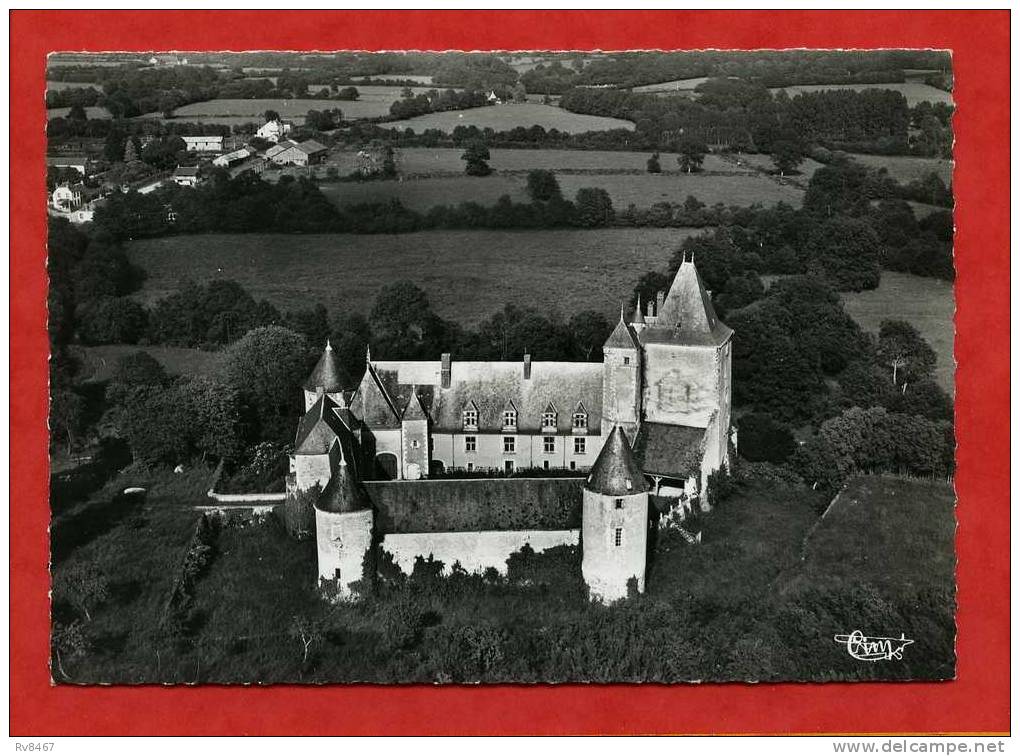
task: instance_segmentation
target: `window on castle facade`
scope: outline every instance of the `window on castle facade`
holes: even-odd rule
[[[574,438],[574,453],[580,455],[585,454],[586,448],[586,438]]]
[[[477,428],[478,424],[478,415],[477,411],[473,409],[464,410],[463,415],[463,424],[465,428]]]
[[[543,439],[543,449],[544,453],[549,454],[555,453],[555,437],[547,437]]]
[[[419,440],[415,439],[411,441],[411,448],[415,449],[419,448],[420,444]]]
[[[575,412],[573,415],[572,424],[574,429],[587,429],[587,414],[582,412]]]
[[[544,412],[542,418],[542,425],[543,429],[555,429],[557,424],[557,416],[555,412]]]
[[[504,437],[504,453],[515,453],[516,449],[516,437]]]
[[[619,509],[617,510],[623,509],[623,499],[621,498],[617,498],[614,503],[615,505],[615,509]]]
[[[466,436],[464,439],[464,449],[466,453],[472,453],[476,452],[477,448],[477,441],[476,437],[472,436]]]
[[[503,420],[504,418],[503,427],[507,429],[517,428],[517,413],[511,409],[504,412]]]
[[[623,528],[616,528],[614,535],[614,545],[619,548],[622,544],[622,538]]]
[[[624,356],[623,359],[623,363],[625,366],[630,364],[630,357],[628,356]]]

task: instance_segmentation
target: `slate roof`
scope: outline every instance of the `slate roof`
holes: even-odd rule
[[[351,445],[352,433],[357,426],[357,421],[352,414],[343,410],[344,418],[338,412],[338,405],[326,395],[322,395],[300,420],[295,438],[295,453],[313,455],[326,454],[337,439],[341,440],[341,448],[344,454],[344,459],[353,460],[353,451]]]
[[[703,456],[703,443],[705,428],[644,422],[642,425],[633,448],[635,459],[645,473],[680,479],[686,479],[700,470]]]
[[[275,145],[267,149],[265,153],[265,158],[271,158],[293,147],[297,147],[296,143],[290,140],[283,140]]]
[[[598,435],[602,426],[603,364],[580,362],[532,362],[530,379],[524,379],[523,362],[461,361],[454,359],[451,364],[450,388],[441,388],[441,361],[382,361],[373,363],[371,373],[394,407],[403,407],[409,399],[412,385],[416,385],[423,406],[431,418],[434,432],[463,432],[463,411],[471,402],[478,410],[478,433],[502,431],[504,410],[510,402],[518,410],[518,433],[541,433],[542,413],[551,402],[557,409],[557,431],[571,433],[573,410],[580,401],[588,413],[588,435]],[[377,418],[362,414],[357,394],[352,409],[371,427],[378,427]]]
[[[624,321],[623,316],[621,311],[621,317],[616,326],[604,345],[605,348],[639,349],[639,343],[632,328]]]
[[[178,166],[173,173],[174,176],[198,176],[199,170],[199,166]]]
[[[412,386],[411,395],[404,409],[402,416],[402,420],[428,420],[428,414],[424,408],[416,386]]]
[[[307,154],[313,154],[327,150],[328,148],[314,140],[310,139],[295,145],[298,149]]]
[[[400,428],[400,416],[388,393],[384,388],[378,372],[374,364],[369,362],[361,382],[352,399],[350,405],[351,409],[360,417],[363,423],[370,428]]]
[[[494,479],[461,479],[402,481],[368,481],[363,484],[374,505],[376,529],[382,534],[397,533],[471,532],[521,530],[568,530],[580,528],[583,478],[498,478]]]
[[[303,387],[311,392],[320,387],[329,393],[334,393],[351,387],[352,381],[340,365],[338,357],[327,340],[323,354],[305,383]]]
[[[372,508],[372,502],[364,486],[352,473],[349,466],[341,462],[333,472],[315,505],[319,509],[325,512],[344,513],[359,511]]]
[[[682,263],[666,296],[656,315],[640,333],[639,338],[642,343],[662,343],[718,346],[724,343],[732,334],[732,330],[718,319],[709,295],[693,262],[688,260]]]
[[[623,496],[636,494],[649,490],[642,471],[632,453],[630,444],[622,427],[617,425],[612,430],[590,471],[586,484],[587,489],[608,496]]]

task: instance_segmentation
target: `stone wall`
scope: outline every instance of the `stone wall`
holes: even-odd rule
[[[480,572],[491,566],[505,576],[507,570],[506,559],[527,544],[537,552],[560,545],[577,545],[579,541],[579,530],[547,531],[526,531],[495,531],[448,533],[403,533],[386,535],[382,542],[382,548],[393,555],[395,561],[406,575],[412,572],[415,560],[419,556],[427,560],[430,555],[435,559],[444,563],[444,571],[448,573],[456,561],[469,573]]]

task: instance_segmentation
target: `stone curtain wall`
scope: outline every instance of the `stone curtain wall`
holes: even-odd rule
[[[579,529],[556,531],[524,531],[437,533],[398,533],[385,536],[382,542],[382,549],[392,554],[395,562],[405,574],[410,575],[414,566],[415,559],[419,556],[427,560],[430,555],[436,560],[443,562],[446,574],[457,561],[469,573],[482,572],[489,567],[493,567],[503,576],[507,571],[506,559],[527,544],[536,552],[562,545],[577,545],[579,541]]]
[[[442,480],[366,482],[365,487],[374,503],[377,532],[382,534],[405,533],[411,534],[434,533],[475,533],[487,531],[558,531],[579,529],[581,524],[581,494],[584,478],[506,478],[498,479]]]

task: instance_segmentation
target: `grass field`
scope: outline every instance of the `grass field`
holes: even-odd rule
[[[643,93],[662,93],[685,92],[691,92],[699,85],[709,80],[709,77],[696,77],[652,84],[634,87],[632,91]]]
[[[879,476],[864,476],[853,479],[843,491],[805,543],[803,564],[805,573],[828,575],[840,578],[855,577],[894,590],[934,587],[952,590],[955,585],[955,495],[951,485],[943,482]]]
[[[105,108],[94,106],[84,108],[88,119],[108,119],[112,117],[109,111],[108,112]],[[53,108],[47,109],[47,119],[66,117],[70,111],[69,107],[64,108]]]
[[[159,346],[111,345],[80,347],[77,356],[82,359],[81,378],[87,381],[102,381],[110,378],[120,358],[138,351],[144,351],[159,361],[170,375],[218,377],[222,370],[222,353],[186,348]]]
[[[891,177],[904,184],[921,178],[934,171],[948,187],[952,180],[953,161],[944,159],[903,156],[889,156],[858,154],[852,154],[852,158],[857,162],[870,168],[885,168]]]
[[[897,91],[902,93],[911,107],[923,101],[952,104],[952,95],[948,92],[917,81],[909,81],[904,83],[872,84],[843,84],[799,85],[770,89],[774,93],[784,88],[791,97],[804,92],[813,92],[840,89],[851,89],[861,91],[869,89],[884,89]]]
[[[637,279],[646,272],[664,268],[673,252],[693,229],[611,229],[596,233],[570,230],[516,232],[486,231],[439,231],[389,236],[260,234],[179,236],[130,242],[126,248],[131,261],[147,270],[148,278],[139,296],[149,302],[177,290],[183,274],[201,282],[219,278],[234,279],[258,298],[265,298],[283,310],[320,303],[332,309],[368,313],[381,286],[406,278],[425,288],[437,314],[470,326],[512,302],[568,315],[580,309],[595,309],[615,319],[621,301],[628,298]]]
[[[309,110],[322,110],[339,108],[347,119],[377,117],[389,114],[390,105],[401,97],[402,87],[358,86],[360,98],[355,101],[345,101],[314,99],[219,99],[188,104],[175,110],[175,119],[201,122],[231,124],[262,120],[265,110],[276,110],[283,118],[301,123]],[[144,118],[161,118],[161,113],[155,112],[140,116]],[[415,93],[425,92],[427,88],[412,88]]]
[[[433,80],[432,75],[400,74],[374,74],[368,75],[351,77],[355,82],[366,81],[383,81],[390,80],[413,81],[422,85],[431,85]]]
[[[658,202],[682,203],[690,194],[709,205],[719,204],[747,206],[757,203],[771,205],[781,201],[799,207],[804,192],[791,185],[782,185],[761,175],[733,175],[717,176],[698,174],[653,175],[649,174],[561,174],[557,176],[563,195],[572,200],[578,189],[586,187],[605,188],[618,212],[632,203],[639,208],[647,208]],[[520,203],[528,201],[525,175],[494,175],[482,178],[458,175],[444,177],[361,183],[347,182],[321,184],[321,191],[341,206],[396,197],[408,208],[424,211],[438,204],[458,204],[469,200],[491,206],[504,193]]]
[[[759,170],[763,170],[771,172],[775,170],[775,166],[771,157],[767,154],[753,153],[739,153],[734,157],[741,163]],[[805,158],[801,164],[796,168],[799,173],[799,177],[794,177],[807,180],[823,165],[809,158]]]
[[[405,120],[388,123],[387,128],[412,129],[419,134],[430,128],[450,132],[457,126],[476,126],[480,128],[491,128],[497,131],[509,130],[519,126],[524,127],[539,125],[547,129],[555,128],[560,131],[570,133],[616,129],[634,130],[633,122],[619,119],[573,113],[554,106],[528,102],[523,104],[511,104],[429,114]]]
[[[883,270],[880,285],[876,290],[841,294],[846,311],[867,331],[877,332],[883,319],[902,319],[915,326],[936,352],[938,359],[935,370],[936,381],[951,395],[955,394],[954,379],[955,365],[953,355],[955,299],[952,284],[941,280]]]

